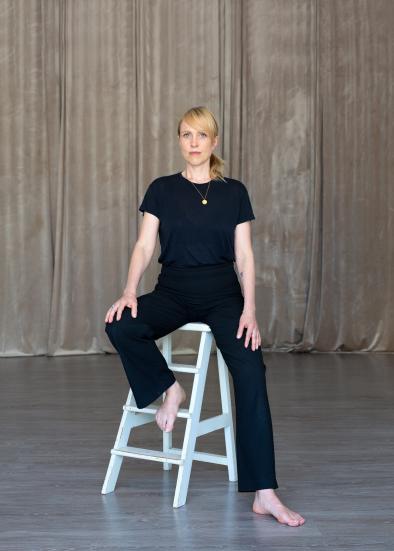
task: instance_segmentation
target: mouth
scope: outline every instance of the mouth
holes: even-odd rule
[[[197,155],[201,153],[202,152],[200,152],[193,151],[189,153],[192,155]]]

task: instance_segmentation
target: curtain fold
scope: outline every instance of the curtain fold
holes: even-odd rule
[[[191,0],[0,0],[0,238],[1,356],[81,354],[114,351],[104,331],[104,313],[125,288],[131,254],[143,216],[137,209],[148,185],[157,176],[180,171],[186,164],[179,151],[176,129],[179,117],[192,105],[205,105],[213,111],[220,125],[218,154],[226,160],[225,174],[243,181],[249,190],[256,218],[252,224],[256,271],[256,313],[265,349],[287,351],[394,351],[394,336],[390,322],[394,317],[393,182],[394,38],[394,3],[389,0],[204,0],[198,3]],[[141,279],[137,295],[152,290],[160,270],[158,242],[153,260]],[[197,352],[196,336],[178,333],[174,338],[175,352]]]
[[[373,3],[366,1],[348,0],[344,2],[318,2],[319,48],[319,78],[321,145],[319,159],[321,169],[319,177],[321,199],[320,244],[312,249],[319,252],[319,264],[314,266],[318,280],[313,300],[319,301],[314,308],[317,315],[309,318],[307,331],[315,349],[325,351],[394,351],[394,336],[390,320],[394,319],[394,251],[391,241],[394,216],[393,189],[394,157],[392,153],[394,129],[392,118],[394,107],[393,83],[394,79],[394,40],[392,31],[394,19],[394,3],[381,0]]]
[[[25,1],[19,0],[11,2],[2,0],[0,4],[0,181],[0,325],[0,352],[2,356],[46,354],[54,272],[53,237],[55,193],[52,183],[56,178],[59,130],[59,71],[57,54],[58,50],[57,38],[58,34],[59,6],[57,2]]]
[[[106,341],[104,330],[104,304],[113,302],[113,295],[121,292],[124,278],[128,268],[130,247],[136,236],[136,227],[132,220],[137,201],[133,198],[139,187],[131,169],[139,164],[133,130],[135,102],[135,3],[126,2],[89,0],[82,2],[60,1],[60,30],[59,51],[61,71],[61,107],[56,210],[54,291],[52,296],[48,350],[49,354],[91,353],[100,352]]]

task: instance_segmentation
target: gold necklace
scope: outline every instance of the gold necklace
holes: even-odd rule
[[[209,190],[210,186],[212,180],[209,181],[209,183],[205,196],[203,196],[193,182],[189,180],[189,179],[185,177],[190,183],[192,183],[195,188],[202,198],[201,204],[206,205],[208,202],[206,198]]]

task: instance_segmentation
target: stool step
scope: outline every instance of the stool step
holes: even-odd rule
[[[160,405],[155,406],[153,405],[140,409],[137,406],[125,405],[123,407],[124,410],[135,412],[138,413],[143,413],[148,414],[155,415],[158,410],[160,407]],[[177,417],[187,418],[187,419],[191,418],[191,414],[187,408],[179,408],[177,415]]]
[[[116,455],[127,457],[131,457],[143,459],[176,464],[181,465],[183,464],[183,460],[181,458],[181,450],[174,452],[164,452],[157,450],[147,449],[136,447],[127,446],[120,448],[114,448],[111,450],[111,454]]]
[[[146,449],[138,447],[125,446],[127,447],[115,448],[111,449],[111,454],[120,456],[137,458],[181,465],[183,464],[183,460],[181,459],[182,449],[178,448],[171,448],[171,451],[163,452],[158,450]],[[194,460],[217,464],[228,465],[228,456],[215,453],[203,452],[194,450],[191,454],[192,459]]]
[[[211,463],[215,464],[228,465],[228,460],[227,455],[220,454],[208,452],[202,452],[194,450],[192,454],[193,461],[194,460]],[[176,452],[177,451],[182,452],[182,449],[172,447],[171,450]]]
[[[186,364],[174,363],[168,362],[168,366],[172,371],[176,372],[197,373],[199,372],[199,369],[194,365],[190,364]]]

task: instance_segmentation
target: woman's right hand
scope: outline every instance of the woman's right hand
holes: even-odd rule
[[[106,314],[105,321],[111,323],[116,312],[117,312],[117,321],[119,321],[121,317],[123,311],[126,306],[131,307],[131,314],[133,318],[137,317],[137,304],[138,306],[137,298],[135,293],[129,293],[121,295],[123,296],[117,300],[108,310]]]

